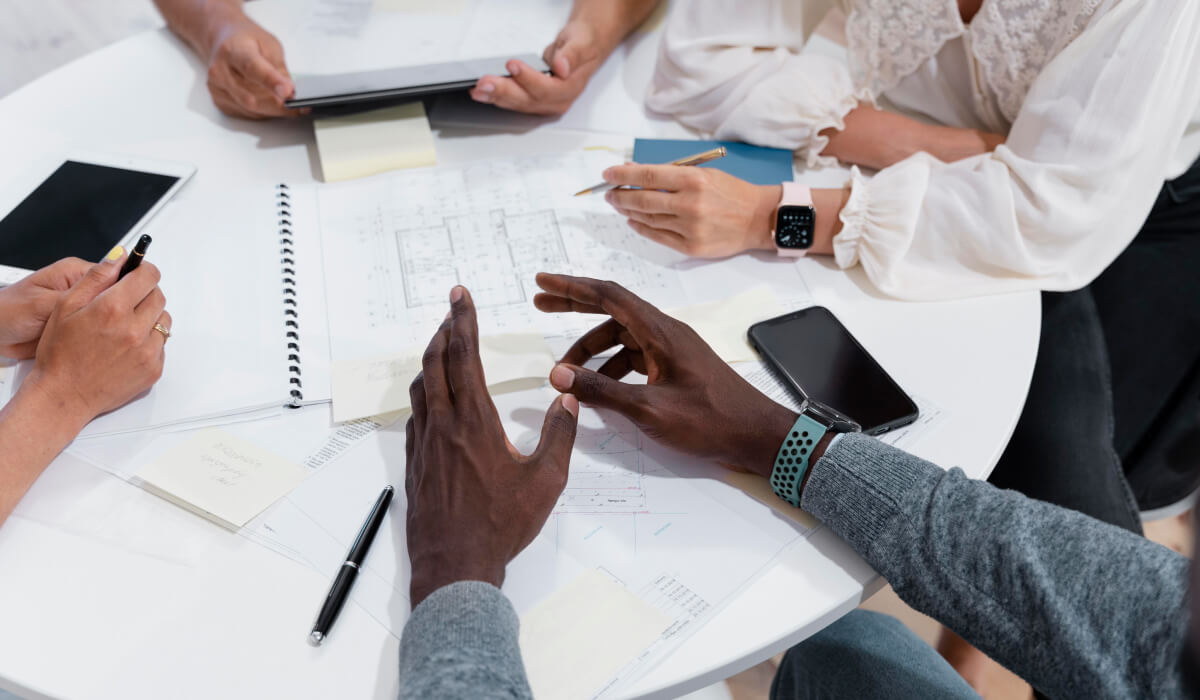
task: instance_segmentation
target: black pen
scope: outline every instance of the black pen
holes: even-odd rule
[[[139,239],[119,274],[119,279],[121,279],[138,268],[144,257],[152,240],[151,236],[143,234]]]
[[[315,646],[321,645],[345,603],[360,568],[381,525],[393,495],[394,490],[392,486],[387,486],[383,490],[362,527],[328,593],[315,622],[310,637],[310,643]]]

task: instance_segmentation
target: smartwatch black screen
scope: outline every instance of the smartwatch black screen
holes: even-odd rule
[[[786,205],[779,208],[777,215],[776,228],[776,245],[780,248],[802,250],[812,246],[815,217],[813,208],[809,206],[791,205]]]

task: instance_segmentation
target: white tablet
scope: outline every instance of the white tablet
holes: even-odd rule
[[[187,181],[195,172],[194,166],[131,157],[81,153],[47,160],[33,168],[16,182],[0,190],[0,285],[12,284],[30,273],[65,257],[76,257],[97,262],[116,244],[130,244],[139,231]]]

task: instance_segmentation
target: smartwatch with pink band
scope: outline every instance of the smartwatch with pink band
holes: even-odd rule
[[[779,255],[789,257],[803,257],[814,242],[815,212],[810,188],[793,182],[782,183],[783,192],[780,204],[776,211],[776,219],[773,237]]]

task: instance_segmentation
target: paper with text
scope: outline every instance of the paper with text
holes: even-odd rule
[[[334,420],[339,422],[403,410],[411,408],[409,389],[411,383],[422,370],[422,359],[426,346],[411,347],[407,352],[360,360],[336,361],[332,367],[333,411]],[[545,382],[555,363],[555,355],[540,333],[485,336],[479,339],[480,357],[489,390],[494,394],[539,386]]]
[[[629,591],[623,584],[602,570],[595,569],[587,572],[521,615],[520,634],[521,653],[534,697],[561,700],[588,700],[596,696],[617,673],[660,637],[672,623],[672,618]]]
[[[279,457],[221,429],[209,429],[198,433],[145,466],[138,475],[148,489],[211,520],[231,529],[240,528],[303,481],[309,473],[304,467]]]

